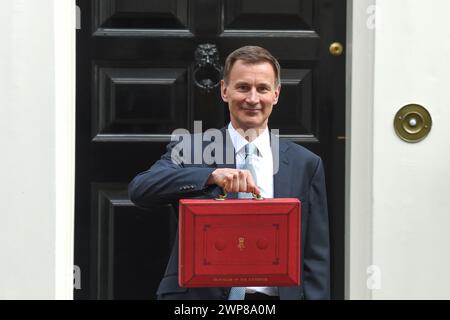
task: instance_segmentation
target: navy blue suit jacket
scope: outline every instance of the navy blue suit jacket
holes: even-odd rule
[[[297,198],[302,202],[301,255],[301,285],[297,287],[279,287],[280,299],[285,300],[312,299],[330,299],[330,291],[329,228],[324,173],[322,162],[318,156],[306,149],[290,141],[280,140],[279,147],[279,170],[274,176],[274,198]],[[174,142],[167,146],[167,152],[148,170],[137,175],[129,185],[129,194],[131,201],[140,207],[147,208],[157,205],[171,203],[178,213],[178,200],[182,198],[215,198],[224,191],[217,186],[205,186],[211,173],[217,168],[235,168],[233,155],[233,163],[225,164],[225,151],[223,163],[204,164],[187,164],[179,159],[174,162],[171,157],[172,149],[178,143]],[[159,286],[157,293],[159,299],[170,299],[227,300],[230,288],[181,288],[178,284],[178,234],[164,276]],[[228,198],[236,198],[236,193],[230,193]],[[202,150],[210,143],[202,142]],[[228,138],[225,129],[221,133]]]

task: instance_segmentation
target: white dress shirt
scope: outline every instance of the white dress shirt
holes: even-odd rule
[[[256,175],[257,185],[261,192],[262,197],[267,198],[273,198],[274,194],[273,171],[273,160],[272,151],[270,143],[270,137],[268,128],[266,128],[263,133],[258,136],[252,143],[256,146],[257,151],[255,155],[253,155],[253,165]],[[245,162],[245,145],[249,143],[243,136],[239,134],[230,122],[228,126],[228,131],[235,150],[236,169],[243,169]],[[247,287],[245,291],[252,292],[258,291],[271,296],[279,295],[277,287]]]
[[[273,198],[274,193],[273,190],[273,159],[270,141],[269,130],[266,128],[263,133],[258,136],[252,143],[257,149],[256,155],[253,155],[253,166],[257,176],[256,178],[258,187],[261,191],[261,195],[265,198]],[[245,162],[245,145],[249,143],[246,139],[237,132],[230,123],[228,129],[235,151],[236,156],[235,160],[237,169],[243,169]]]

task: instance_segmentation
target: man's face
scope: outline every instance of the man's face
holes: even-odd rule
[[[275,73],[271,64],[267,62],[263,62],[256,64],[246,64],[241,60],[237,60],[234,64],[229,74],[228,85],[222,79],[221,86],[221,92],[223,100],[228,103],[232,125],[236,129],[248,130],[249,129],[264,129],[267,127],[268,119],[272,111],[273,107],[278,101],[280,90],[280,86],[275,86]]]

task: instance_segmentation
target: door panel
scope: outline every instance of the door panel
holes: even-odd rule
[[[278,0],[275,6],[273,2],[268,1],[248,0],[245,1],[235,0],[224,1],[224,29],[245,30],[262,30],[266,29],[271,30],[312,30],[313,12],[313,0],[299,0],[295,1],[289,0]]]
[[[170,135],[172,131],[178,128],[187,126],[187,115],[188,111],[187,100],[187,70],[179,68],[150,68],[120,65],[110,66],[96,64],[94,68],[94,93],[97,97],[93,102],[92,108],[95,112],[93,116],[97,118],[94,139],[101,139],[102,135],[145,134],[161,134]]]
[[[155,211],[145,211],[137,209],[128,199],[126,192],[126,185],[114,184],[92,184],[92,217],[91,221],[92,233],[97,236],[97,241],[91,245],[91,259],[96,261],[91,264],[92,271],[98,276],[92,278],[91,288],[96,292],[96,297],[102,299],[132,299],[136,297],[149,298],[155,298],[154,288],[159,284],[159,280],[152,275],[164,273],[167,261],[167,252],[171,249],[176,229],[176,224],[172,210],[169,206],[162,207]],[[160,233],[161,229],[169,232]]]
[[[279,102],[270,118],[271,124],[274,128],[282,128],[282,133],[286,135],[310,135],[317,139],[318,133],[317,128],[314,124],[313,119],[317,119],[317,113],[314,113],[312,98],[312,85],[313,83],[312,70],[304,69],[293,69],[282,69],[281,73],[283,74],[282,81],[282,94],[280,95]]]
[[[282,67],[282,88],[279,103],[274,109],[269,126],[280,129],[281,135],[303,145],[323,157],[327,177],[332,245],[332,290],[334,298],[343,298],[344,256],[344,208],[345,128],[345,54],[336,58],[329,54],[328,47],[334,41],[345,43],[345,0],[278,0],[275,6],[271,0],[172,0],[168,1],[144,0],[76,0],[82,14],[82,29],[77,31],[77,138],[76,185],[75,262],[82,271],[82,290],[75,290],[75,298],[109,299],[120,298],[152,299],[165,268],[176,229],[176,215],[169,206],[148,211],[135,207],[128,199],[126,189],[128,182],[139,172],[148,169],[162,154],[173,130],[179,128],[193,129],[194,120],[202,120],[203,130],[223,127],[229,120],[227,106],[222,102],[219,90],[206,91],[196,86],[193,79],[196,64],[194,53],[199,44],[210,43],[217,46],[222,66],[228,53],[243,45],[259,45],[266,48],[278,58]]]
[[[96,19],[96,27],[106,28],[135,29],[187,29],[188,18],[189,14],[188,9],[188,0],[170,0],[161,1],[155,0],[151,1],[147,0],[130,0],[126,1],[116,0],[94,0],[95,4],[94,11]]]

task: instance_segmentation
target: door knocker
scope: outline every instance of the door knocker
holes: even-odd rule
[[[213,89],[219,86],[220,82],[222,78],[222,68],[219,62],[219,53],[216,45],[212,44],[200,44],[197,48],[195,52],[195,68],[193,74],[194,82],[197,87],[208,92]]]

